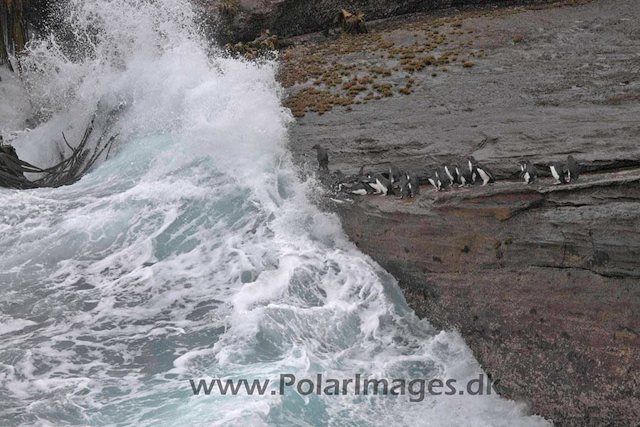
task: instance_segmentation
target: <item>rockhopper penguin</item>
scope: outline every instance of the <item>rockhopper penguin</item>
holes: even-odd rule
[[[402,173],[398,167],[392,164],[389,168],[389,179],[393,187],[395,184],[400,182],[402,175]]]
[[[444,190],[449,187],[452,186],[453,183],[450,178],[447,172],[447,168],[445,167],[435,173],[440,181],[440,190]]]
[[[465,168],[460,168],[456,163],[455,167],[458,179],[458,183],[459,187],[461,187],[472,184],[472,181],[471,172]]]
[[[439,191],[441,188],[441,183],[439,179],[438,174],[437,172],[433,173],[435,174],[427,173],[427,178],[430,184],[434,187],[435,191]]]
[[[472,180],[473,184],[479,177],[483,182],[482,186],[484,186],[491,182],[495,182],[495,178],[492,172],[486,167],[481,165],[477,162],[473,156],[469,156],[468,160],[470,169],[472,176]]]
[[[555,185],[564,184],[566,183],[564,173],[564,165],[560,163],[554,162],[549,164],[550,171],[555,181]]]
[[[410,187],[409,185],[409,181],[406,174],[402,174],[399,181],[400,195],[400,199],[411,197]]]
[[[520,177],[523,178],[526,184],[530,184],[536,181],[537,177],[537,171],[535,167],[531,161],[527,160],[519,163],[520,169],[521,167]]]
[[[471,176],[471,184],[475,184],[476,181],[478,177],[477,169],[476,168],[477,162],[473,156],[469,156],[468,158],[468,162],[469,172]]]
[[[376,191],[376,194],[385,195],[390,194],[394,194],[391,186],[391,182],[381,174],[378,174],[373,177],[369,173],[369,180],[368,184]]]
[[[411,198],[415,197],[420,194],[419,185],[419,181],[417,175],[411,172],[406,172],[407,185],[409,190],[409,194]]]
[[[369,184],[361,182],[356,182],[358,183],[353,184],[348,191],[349,193],[358,195],[362,195],[373,194],[375,191]]]
[[[573,157],[572,155],[569,155],[567,159],[568,164],[567,165],[567,171],[568,177],[567,181],[569,182],[573,182],[578,181],[580,173],[580,167],[579,165]]]
[[[455,165],[445,165],[444,168],[445,173],[452,185],[456,183],[458,183],[458,174]]]

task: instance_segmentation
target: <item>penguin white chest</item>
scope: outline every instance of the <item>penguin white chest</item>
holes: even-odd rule
[[[525,172],[524,177],[526,183],[529,184],[530,182],[530,176],[529,172]]]
[[[367,193],[368,192],[364,189],[359,189],[354,191],[351,193],[358,195],[366,195]]]
[[[560,180],[560,176],[558,172],[555,167],[556,166],[552,166],[551,165],[550,170],[552,174],[552,175],[557,182],[561,182]]]
[[[445,167],[445,171],[447,175],[452,182],[454,181],[454,177],[453,176],[450,172],[448,167]]]
[[[436,186],[437,190],[441,190],[442,188],[442,182],[440,177],[437,171],[435,174],[435,178]]]
[[[386,195],[388,190],[387,189],[379,180],[376,180],[376,184],[379,192],[385,195]]]
[[[476,169],[475,171],[471,162],[470,160],[469,162],[469,168],[471,176],[471,183],[475,183],[477,177],[476,173]]]
[[[478,169],[478,172],[480,176],[483,181],[483,184],[481,185],[486,185],[490,180],[490,178],[488,174],[482,169]]]

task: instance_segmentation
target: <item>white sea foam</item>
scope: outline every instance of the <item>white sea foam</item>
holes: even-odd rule
[[[94,111],[98,130],[121,134],[117,154],[71,187],[23,191],[0,190],[0,313],[0,424],[13,425],[360,425],[511,426],[545,425],[542,419],[527,416],[525,406],[493,396],[429,396],[421,403],[410,403],[408,397],[271,395],[259,396],[192,396],[188,378],[277,379],[282,372],[302,378],[314,378],[317,373],[343,380],[357,375],[382,378],[456,378],[461,383],[483,372],[456,332],[439,332],[410,312],[394,279],[347,241],[335,216],[318,211],[308,200],[315,183],[299,181],[286,148],[290,113],[281,106],[281,90],[275,79],[276,63],[255,64],[208,54],[193,24],[194,16],[186,0],[74,0],[70,20],[88,55],[69,59],[52,39],[32,46],[23,63],[33,105],[47,120],[32,132],[19,136],[15,142],[22,158],[42,166],[55,162],[62,131],[76,142]]]

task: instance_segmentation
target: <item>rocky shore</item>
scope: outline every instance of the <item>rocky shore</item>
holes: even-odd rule
[[[497,184],[438,192],[425,185],[419,198],[398,201],[395,197],[363,196],[350,203],[325,203],[337,213],[350,239],[397,278],[415,312],[438,327],[459,329],[485,370],[500,381],[497,388],[504,397],[529,402],[531,410],[563,426],[634,426],[640,418],[640,312],[640,32],[637,25],[640,13],[635,0],[598,0],[578,5],[556,4],[548,7],[492,9],[439,16],[417,15],[373,23],[374,33],[335,40],[312,35],[296,38],[297,45],[284,54],[282,77],[298,117],[291,129],[291,148],[300,165],[313,164],[310,148],[318,143],[330,150],[331,168],[351,175],[364,165],[371,171],[385,171],[391,163],[420,174],[471,155],[494,170],[499,179]],[[572,153],[588,172],[577,183],[555,187],[549,178],[528,186],[517,180],[517,160],[529,158],[544,172],[547,162],[564,160]]]

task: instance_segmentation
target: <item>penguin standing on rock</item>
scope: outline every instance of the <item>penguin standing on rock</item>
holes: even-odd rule
[[[420,194],[419,185],[419,181],[417,175],[411,172],[406,172],[407,185],[409,190],[409,194],[411,198],[415,197]]]
[[[550,171],[555,181],[555,185],[565,184],[566,183],[564,173],[564,165],[560,163],[554,162],[553,162],[549,164]]]
[[[400,199],[411,197],[411,193],[410,189],[409,180],[406,174],[402,174],[399,181],[400,195]]]
[[[458,174],[455,165],[445,165],[444,168],[445,173],[452,185],[458,182]]]
[[[322,147],[318,144],[315,144],[312,148],[312,150],[317,150],[317,158],[319,166],[319,169],[326,171],[328,171],[328,166],[329,162],[328,151]]]
[[[459,165],[455,164],[454,166],[458,180],[457,181],[459,187],[463,187],[467,185],[471,185],[472,184],[472,180],[471,173],[470,171],[464,168],[460,169]]]
[[[468,159],[469,172],[471,176],[471,184],[475,184],[476,181],[478,177],[477,166],[477,162],[473,156],[469,156]]]
[[[567,159],[568,164],[567,165],[567,171],[568,177],[567,175],[567,180],[569,183],[578,181],[580,173],[580,167],[579,165],[573,157],[572,155],[569,155]]]
[[[473,156],[469,156],[468,160],[469,164],[469,168],[471,172],[472,176],[472,183],[474,183],[479,177],[483,182],[482,186],[486,186],[489,182],[495,182],[495,178],[492,172],[486,167],[481,165],[477,162]]]
[[[438,174],[438,172],[433,173],[435,174],[427,173],[427,179],[432,186],[434,187],[435,191],[440,191],[441,187],[441,183]]]
[[[523,178],[526,184],[530,184],[536,181],[537,177],[537,171],[535,167],[531,161],[527,160],[519,163],[520,169],[521,167],[520,177]]]
[[[477,168],[478,172],[478,174],[483,181],[483,182],[482,186],[486,186],[488,183],[492,183],[496,180],[492,172],[487,168],[479,165]]]
[[[376,194],[383,195],[393,194],[393,190],[390,181],[381,174],[378,174],[373,177],[369,174],[369,180],[368,184],[374,189]]]
[[[398,167],[392,164],[389,168],[389,179],[393,187],[395,184],[400,182],[402,175],[402,173]]]
[[[334,191],[342,191],[343,187],[347,180],[346,176],[344,174],[341,170],[336,170],[332,175],[333,180],[332,181]]]
[[[447,171],[447,167],[446,166],[441,170],[436,172],[436,174],[440,181],[440,190],[444,190],[449,187],[453,184],[452,180],[451,180]]]

